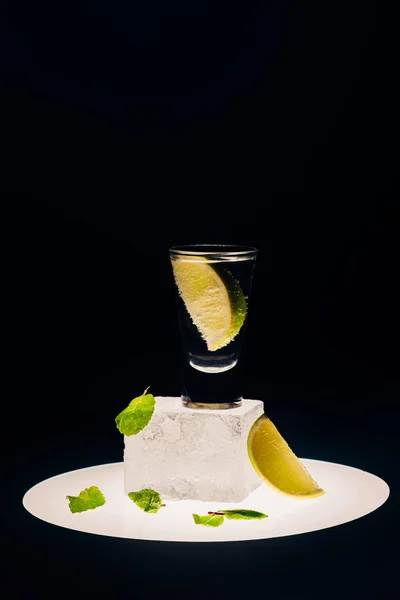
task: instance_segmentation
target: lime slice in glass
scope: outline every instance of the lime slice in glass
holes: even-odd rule
[[[180,295],[192,320],[206,343],[209,351],[215,351],[230,343],[240,330],[245,320],[247,312],[247,305],[245,297],[239,284],[229,271],[219,264],[209,264],[204,257],[197,257],[189,261],[172,260],[172,265],[175,281]]]

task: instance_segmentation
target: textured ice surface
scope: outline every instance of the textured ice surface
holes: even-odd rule
[[[218,410],[206,409],[191,409],[182,405],[180,397],[159,397],[155,397],[156,403],[154,413],[148,425],[136,435],[124,437],[124,486],[126,494],[145,488],[150,488],[169,498],[227,502],[239,502],[243,500],[260,485],[261,481],[252,468],[247,452],[247,438],[251,425],[264,411],[262,402],[258,400],[242,400],[242,406],[231,409]]]

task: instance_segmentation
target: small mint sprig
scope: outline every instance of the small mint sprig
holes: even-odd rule
[[[72,513],[78,513],[83,512],[88,510],[92,510],[105,504],[106,502],[105,496],[97,486],[91,486],[81,491],[78,496],[73,496],[69,495],[65,497],[69,500],[69,508]]]
[[[258,511],[243,509],[234,509],[230,510],[209,511],[207,515],[201,516],[197,514],[192,514],[195,524],[213,527],[217,527],[223,524],[225,516],[229,520],[260,520],[268,517],[268,515]]]
[[[128,497],[140,508],[145,512],[150,513],[157,513],[161,507],[166,506],[162,502],[160,494],[156,491],[148,488],[133,492],[128,493]]]
[[[135,435],[147,426],[151,419],[155,408],[155,399],[153,395],[147,393],[150,386],[144,390],[142,395],[133,399],[126,408],[117,415],[115,419],[116,425],[121,434],[128,436]]]
[[[216,513],[208,513],[207,515],[201,516],[197,514],[192,514],[195,524],[197,524],[212,527],[217,527],[221,525],[224,521],[224,516]]]

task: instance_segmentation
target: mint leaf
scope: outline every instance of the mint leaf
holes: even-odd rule
[[[128,493],[128,497],[140,508],[146,512],[151,513],[156,513],[162,505],[161,497],[159,493],[151,489],[143,489],[143,490]]]
[[[65,496],[69,501],[69,506],[71,513],[83,512],[87,510],[92,510],[96,508],[105,504],[106,500],[103,494],[97,486],[92,486],[81,491],[78,496]]]
[[[269,516],[264,513],[252,510],[240,509],[233,509],[231,510],[222,510],[217,513],[223,514],[227,519],[232,520],[242,520],[263,519]]]
[[[146,388],[142,395],[133,399],[125,409],[117,415],[115,419],[118,430],[123,434],[127,436],[135,435],[141,431],[149,422],[153,414],[155,406],[155,400],[153,395],[146,393],[149,388]]]
[[[224,520],[224,516],[215,514],[216,513],[211,513],[213,514],[208,514],[204,516],[201,516],[197,514],[193,514],[194,522],[201,525],[213,527],[217,527],[221,525],[222,524]]]

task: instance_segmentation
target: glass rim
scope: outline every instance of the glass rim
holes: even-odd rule
[[[176,256],[207,256],[222,255],[228,257],[241,256],[239,257],[257,256],[258,250],[255,246],[236,244],[220,244],[212,243],[210,244],[190,244],[174,245],[169,248],[169,254]]]

